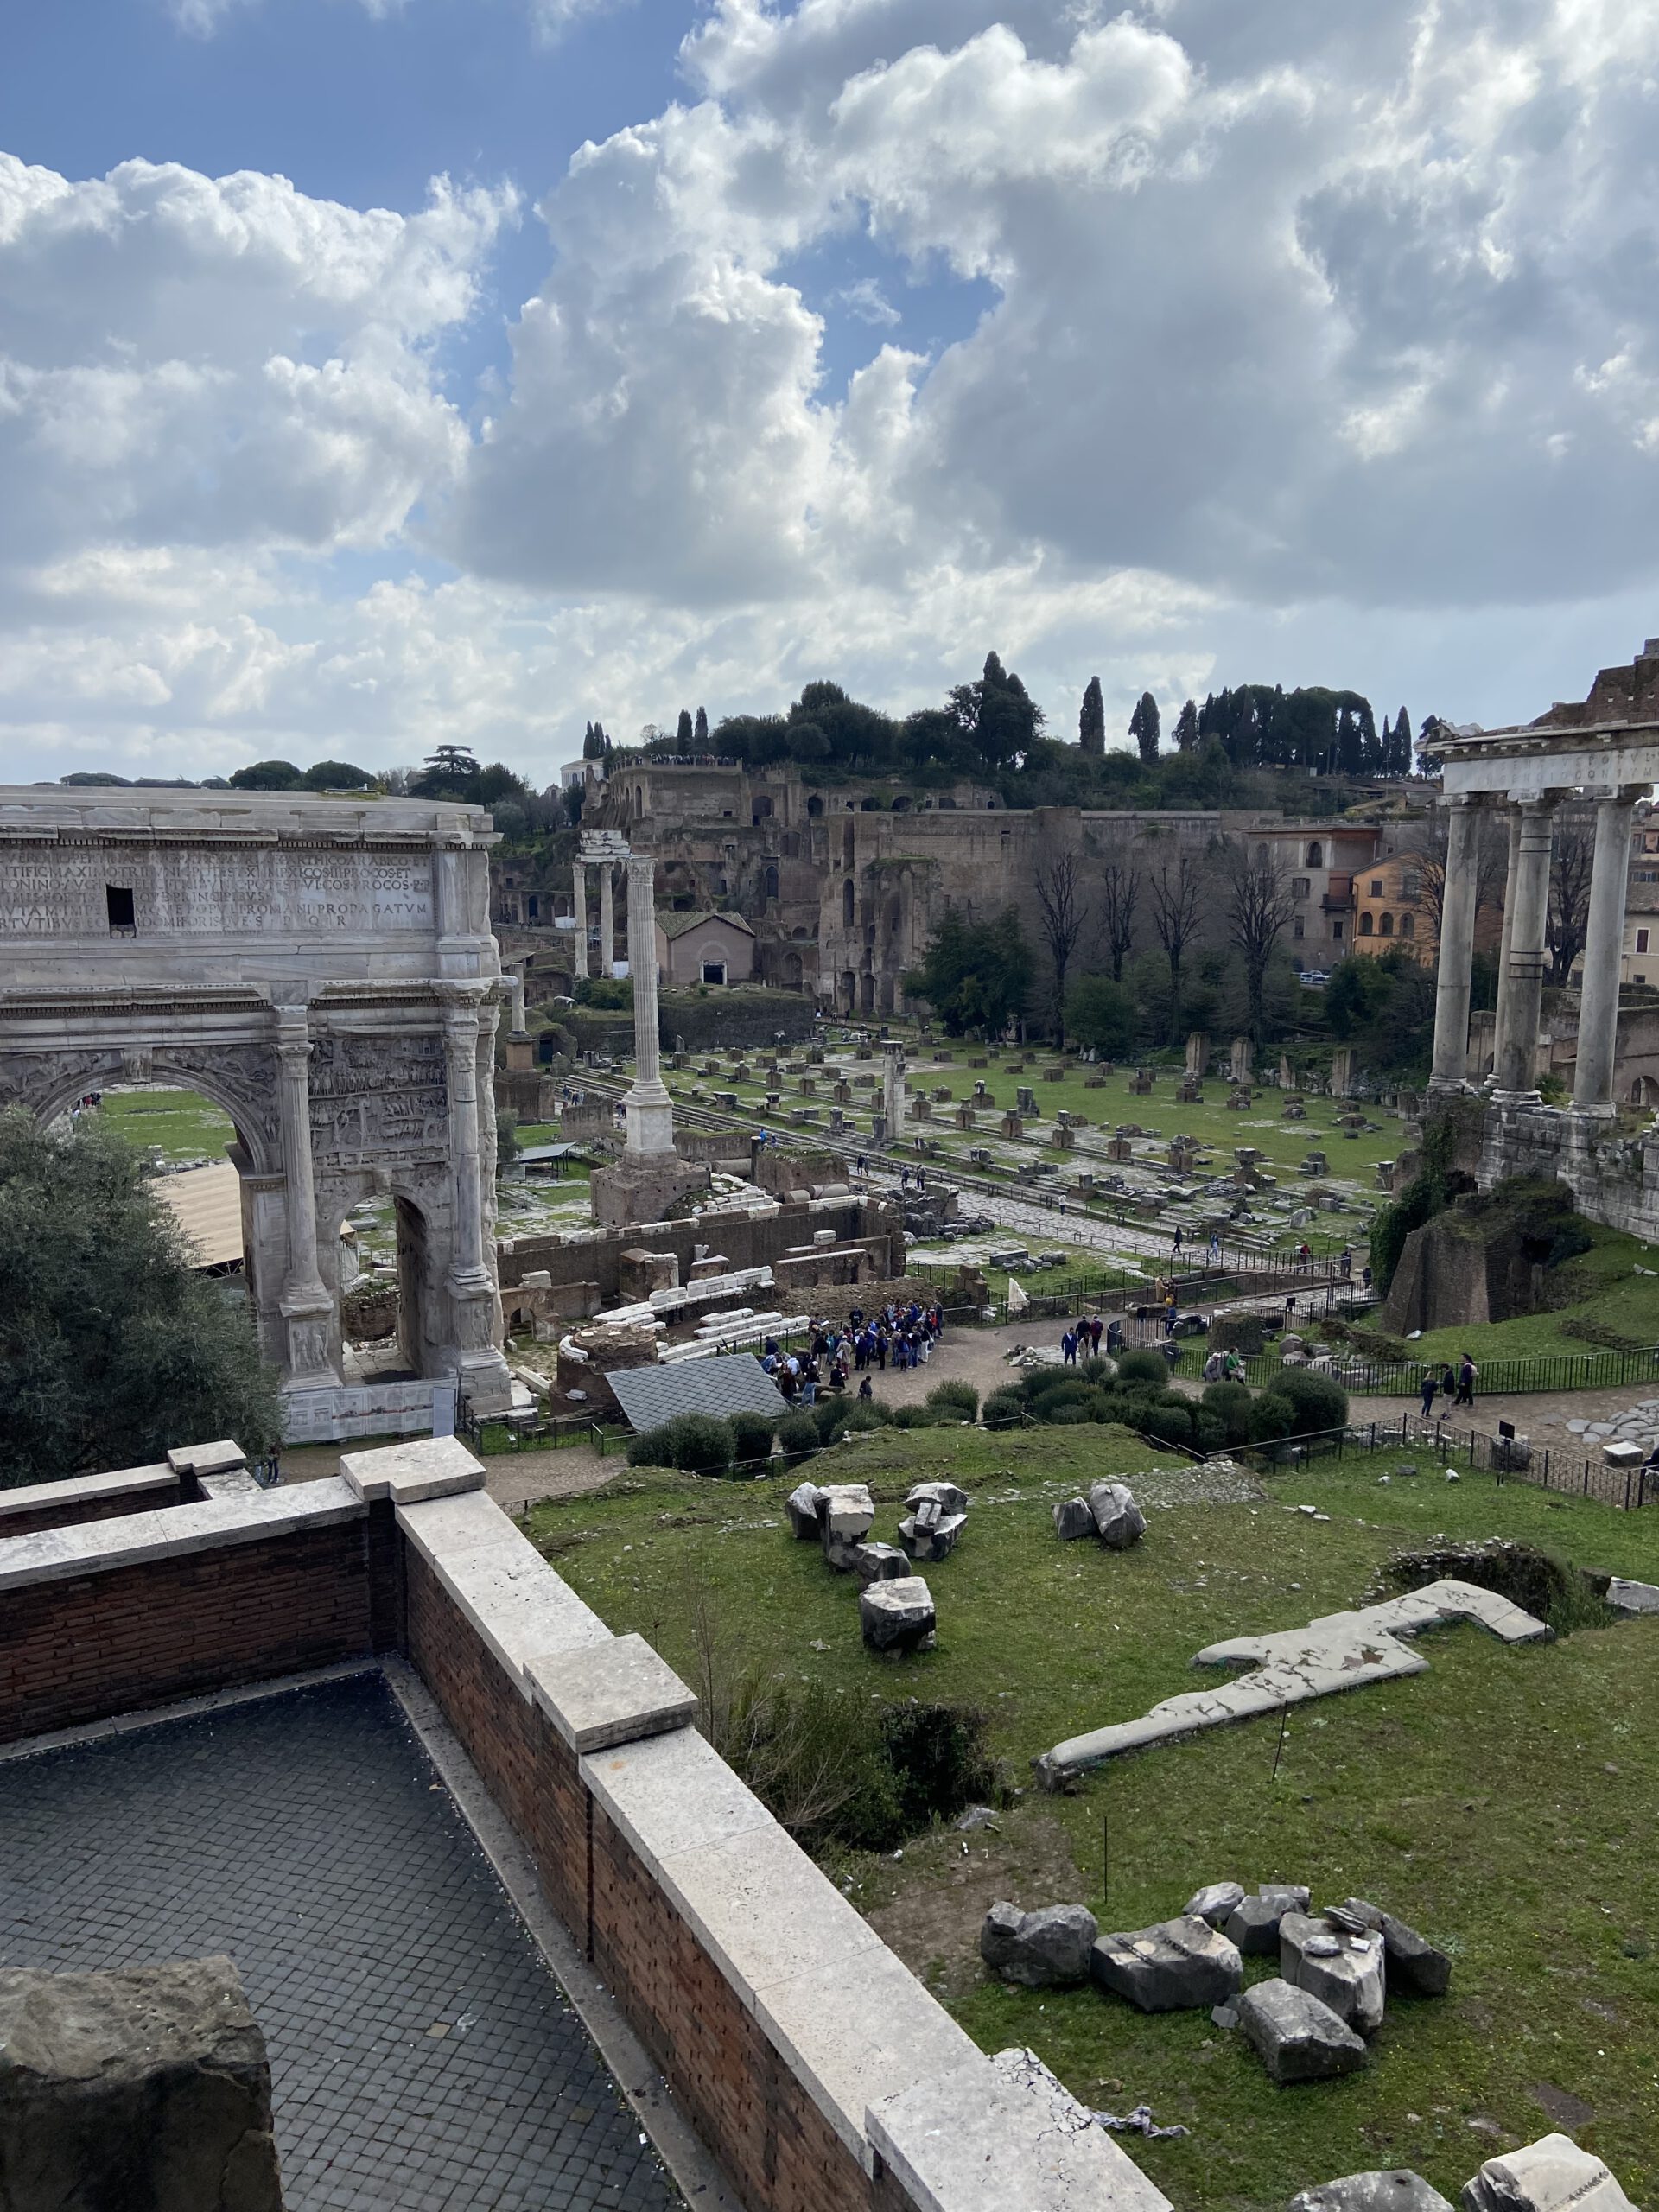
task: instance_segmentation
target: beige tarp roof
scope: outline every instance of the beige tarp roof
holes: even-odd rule
[[[227,1161],[156,1179],[157,1194],[171,1207],[198,1255],[197,1265],[207,1268],[226,1264],[243,1257],[243,1234],[238,1170]]]

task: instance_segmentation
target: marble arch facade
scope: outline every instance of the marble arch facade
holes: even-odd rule
[[[494,1257],[493,1060],[504,984],[488,920],[489,818],[477,809],[405,800],[333,800],[280,794],[0,788],[0,1105],[19,1104],[43,1121],[84,1091],[125,1081],[195,1088],[229,1113],[237,1130],[248,1290],[263,1349],[282,1372],[295,1433],[336,1433],[330,1414],[349,1393],[342,1366],[337,1230],[352,1205],[377,1191],[398,1199],[404,1363],[417,1376],[451,1382],[481,1411],[509,1402]]]

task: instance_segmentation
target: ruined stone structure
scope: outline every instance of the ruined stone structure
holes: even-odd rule
[[[1482,810],[1498,809],[1508,823],[1509,858],[1493,1056],[1479,1172],[1483,1189],[1516,1173],[1559,1174],[1590,1217],[1649,1236],[1659,1230],[1659,1129],[1622,1141],[1614,1133],[1619,991],[1633,808],[1659,777],[1659,639],[1652,639],[1630,665],[1602,670],[1584,703],[1557,703],[1531,725],[1491,731],[1462,730],[1437,741],[1450,820],[1431,1096],[1449,1097],[1466,1090],[1475,892],[1474,849]],[[1595,843],[1571,1107],[1546,1108],[1536,1085],[1545,1052],[1541,1027],[1554,827],[1559,811],[1569,800],[1594,802]]]
[[[488,924],[488,818],[476,809],[406,800],[351,801],[264,793],[10,788],[0,790],[0,1097],[47,1121],[85,1092],[124,1083],[174,1084],[200,1091],[227,1113],[236,1127],[248,1293],[264,1352],[281,1370],[291,1434],[320,1436],[382,1431],[414,1407],[378,1407],[343,1374],[338,1265],[340,1224],[359,1200],[389,1188],[397,1212],[402,1361],[416,1376],[451,1382],[482,1411],[509,1401],[493,1259],[493,1045],[504,989]]]

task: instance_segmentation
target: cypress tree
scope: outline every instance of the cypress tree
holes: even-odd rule
[[[1103,702],[1100,680],[1096,675],[1091,678],[1084,693],[1079,719],[1079,734],[1081,749],[1084,754],[1099,756],[1103,754],[1105,733]]]

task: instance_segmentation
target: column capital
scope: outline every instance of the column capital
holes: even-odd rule
[[[1567,795],[1564,791],[1556,790],[1513,790],[1509,795],[1509,802],[1523,817],[1529,814],[1538,817],[1553,812]]]

